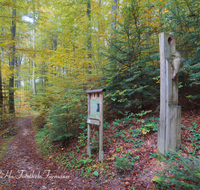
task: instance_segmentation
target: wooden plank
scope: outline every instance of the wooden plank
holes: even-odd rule
[[[88,94],[88,119],[90,115],[90,94]]]
[[[87,121],[88,124],[99,125],[100,125],[100,121],[98,120],[93,119],[89,118]]]
[[[102,162],[103,162],[103,92],[101,92],[100,95],[100,119],[101,123],[100,121],[99,134],[99,161]]]
[[[167,146],[167,150],[169,150],[169,152],[173,153],[173,151],[178,151],[179,147],[180,149],[181,141],[181,106],[175,106],[171,105],[173,106],[169,106],[169,123],[170,129],[168,134],[166,134],[168,137],[169,138]]]
[[[171,35],[167,34],[163,32],[159,34],[160,60],[160,123],[158,128],[157,145],[157,151],[159,154],[163,154],[167,151],[168,147],[167,144],[169,144],[169,137],[166,135],[169,134],[170,129],[169,124],[169,102],[170,104],[172,98],[171,97],[172,86],[171,75],[170,76],[171,71],[171,67],[169,61],[168,63],[168,59],[171,59],[171,55],[175,52],[175,37]]]
[[[96,89],[94,90],[89,90],[85,92],[88,93],[98,93],[99,92],[100,93],[106,91],[106,89]]]
[[[90,124],[87,124],[87,155],[91,156],[91,152],[90,143],[90,134],[91,136],[90,128]]]
[[[166,113],[166,100],[165,102],[166,96],[165,88],[166,86],[166,76],[165,61],[164,46],[165,42],[164,37],[165,39],[165,35],[164,33],[160,33],[159,36],[160,55],[160,118],[159,122],[160,122],[158,129],[157,144],[157,149],[158,153],[164,154],[165,138],[165,126],[166,122],[165,117]]]
[[[168,146],[170,139],[171,138],[167,135],[170,134],[169,116],[170,115],[169,104],[171,101],[171,85],[172,87],[171,83],[172,79],[171,81],[171,68],[170,64],[166,58],[165,60],[166,64],[165,65],[166,72],[165,85],[165,99],[166,97],[165,102],[166,102],[165,109],[165,125],[163,126],[165,130],[163,131],[165,140],[164,143],[163,151],[162,154],[166,153],[168,151],[168,147],[170,146]]]

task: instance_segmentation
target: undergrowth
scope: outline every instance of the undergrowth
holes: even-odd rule
[[[96,131],[91,139],[91,146],[92,150],[96,150],[94,154],[93,152],[89,158],[86,153],[87,139],[87,133],[86,116],[82,115],[81,114],[80,119],[77,118],[76,122],[79,122],[79,130],[80,132],[77,139],[78,143],[73,149],[69,148],[66,148],[64,153],[59,153],[55,156],[49,153],[56,149],[51,142],[51,138],[49,138],[49,127],[45,125],[44,127],[36,132],[36,141],[40,150],[43,154],[47,154],[49,158],[53,158],[55,161],[59,162],[60,165],[80,171],[81,177],[89,177],[95,180],[101,180],[103,176],[108,179],[112,179],[116,176],[110,170],[111,167],[110,162],[111,160],[111,163],[115,162],[115,169],[121,173],[127,170],[131,170],[134,165],[134,162],[140,157],[133,157],[130,152],[127,154],[123,154],[123,145],[119,150],[117,148],[115,153],[110,159],[104,159],[105,162],[103,164],[95,162],[98,157],[99,152],[98,151],[98,132]],[[144,115],[149,112],[149,111],[138,114],[126,113],[126,118],[119,120],[115,120],[111,128],[105,120],[104,123],[104,131],[109,131],[113,133],[108,140],[108,145],[104,144],[104,147],[109,145],[115,141],[115,139],[122,138],[127,143],[131,142],[134,148],[139,148],[143,144],[144,140],[141,139],[147,134],[143,132],[143,128],[147,128],[147,130],[152,131],[156,131],[157,127],[158,118],[152,118],[144,120],[138,118]],[[140,128],[136,129],[132,126],[134,121],[138,121],[143,124]],[[125,128],[129,130],[131,135],[126,136]],[[119,158],[116,153],[122,154]],[[63,127],[67,125],[67,124],[63,122]],[[78,157],[74,155],[79,155]]]
[[[189,190],[187,189],[195,190],[199,190],[200,186],[200,160],[192,156],[187,157],[183,156],[180,152],[177,153],[172,154],[174,155],[168,155],[162,160],[167,164],[166,168],[161,170],[156,173],[153,179],[153,181],[157,182],[156,188],[160,189],[180,189]]]
[[[131,152],[123,154],[123,145],[117,148],[110,158],[105,158],[103,163],[95,162],[98,157],[98,151],[94,155],[92,152],[91,157],[87,157],[87,135],[86,116],[82,116],[82,119],[78,120],[79,124],[79,130],[80,132],[77,138],[78,143],[72,148],[66,148],[64,153],[58,152],[54,155],[51,153],[55,147],[53,147],[49,138],[48,127],[44,126],[44,128],[36,132],[36,141],[42,153],[47,154],[49,158],[53,159],[61,165],[79,171],[82,177],[87,177],[93,180],[98,181],[107,180],[115,178],[116,174],[111,171],[113,163],[117,172],[123,177],[125,171],[132,170],[136,161],[138,161],[139,156],[133,156]],[[179,189],[198,189],[200,170],[199,162],[192,157],[188,158],[184,158],[178,154],[168,155],[163,161],[169,166],[165,169],[167,170],[157,172],[155,177],[153,179],[157,184],[157,188],[164,189],[168,189],[172,188]],[[144,141],[144,137],[149,134],[157,131],[159,119],[154,117],[143,119],[131,117],[135,115],[131,114],[123,119],[114,121],[111,127],[104,121],[104,131],[109,130],[109,139],[106,139],[108,143],[106,146],[110,146],[117,139],[123,139],[124,142],[131,143],[133,148],[138,151]],[[199,149],[199,129],[197,123],[192,123],[192,126],[187,129],[191,133],[189,140],[194,148],[194,151]],[[96,132],[94,139],[91,139],[92,147],[94,149],[98,149],[98,132]],[[157,159],[161,161],[162,158],[158,156],[156,152],[151,152],[150,158],[156,157]],[[134,127],[133,122],[140,122],[140,127]],[[127,130],[129,135],[126,134]]]

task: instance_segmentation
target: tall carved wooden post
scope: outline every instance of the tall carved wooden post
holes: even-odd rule
[[[163,154],[169,151],[170,152],[176,151],[179,149],[181,142],[181,108],[178,104],[178,71],[182,64],[182,60],[179,52],[176,51],[175,37],[171,35],[164,33],[159,34],[160,58],[160,124],[158,130],[157,147],[157,151],[159,154]]]
[[[90,90],[85,92],[88,94],[88,110],[87,129],[87,134],[88,138],[87,145],[87,153],[90,157],[91,156],[90,139],[90,132],[91,128],[90,125],[94,125],[99,127],[99,161],[103,162],[103,92],[106,90],[104,89],[98,89],[94,90]]]

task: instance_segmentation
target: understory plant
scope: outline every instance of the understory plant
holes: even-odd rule
[[[145,134],[149,132],[150,131],[155,131],[153,132],[157,131],[159,120],[159,118],[153,117],[149,118],[148,118],[145,120],[145,124],[142,124],[141,127],[142,133]]]
[[[121,155],[123,156],[119,158],[118,156],[116,159],[115,168],[119,170],[120,172],[123,171],[128,170],[132,170],[132,166],[134,165],[134,160],[130,158],[131,157],[127,154],[123,155]]]
[[[168,155],[168,156],[167,160],[162,160],[166,163],[167,167],[166,168],[162,170],[157,172],[152,180],[157,182],[156,187],[160,189],[176,189],[189,190],[187,189],[194,190],[198,190],[200,187],[200,160],[194,157],[184,157],[181,153],[177,152],[179,153],[175,153],[172,155]]]
[[[57,141],[63,144],[71,137],[74,136],[74,131],[75,133],[73,126],[71,125],[72,123],[69,113],[68,113],[69,111],[65,105],[64,106],[53,104],[52,103],[52,108],[49,112],[48,121],[49,119],[49,137],[50,141]]]
[[[72,90],[67,90],[63,91],[62,96],[54,102],[52,103],[48,112],[48,118],[49,140],[63,145],[67,144],[68,141],[71,137],[78,136],[79,132],[81,132],[84,130],[86,122],[85,118],[86,108],[85,96],[82,96],[83,92],[83,90],[79,90],[71,89]]]
[[[49,132],[48,128],[45,125],[44,128],[41,129],[37,131],[36,136],[36,140],[37,146],[42,154],[44,154],[44,155],[52,151],[52,146],[48,138]]]
[[[191,124],[193,125],[188,128],[188,129],[190,132],[190,137],[187,139],[190,141],[193,148],[193,150],[189,152],[195,156],[196,152],[200,150],[200,128],[197,124],[196,122],[192,122]]]

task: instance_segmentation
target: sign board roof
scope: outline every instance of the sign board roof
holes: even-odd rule
[[[85,92],[87,93],[97,93],[106,91],[106,89],[96,89],[94,90],[89,90]]]

